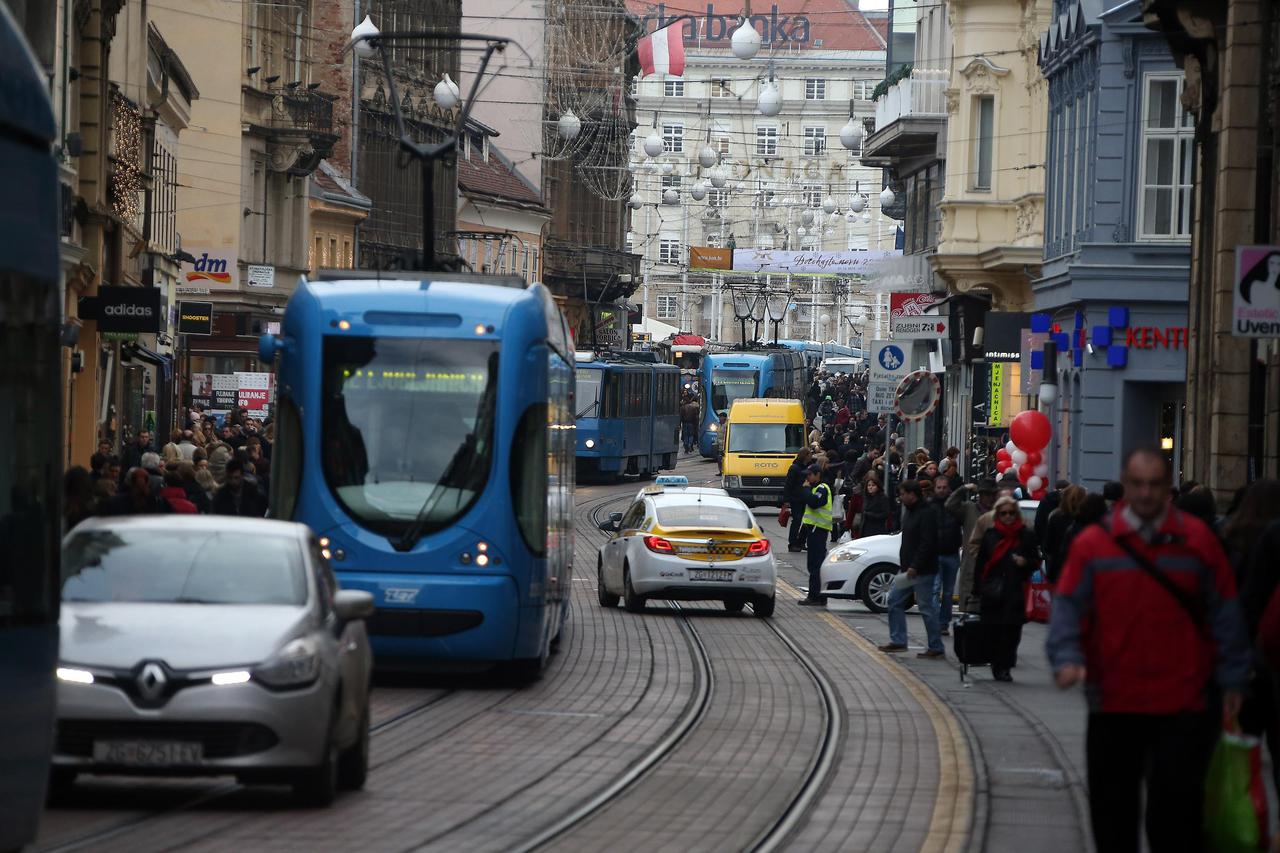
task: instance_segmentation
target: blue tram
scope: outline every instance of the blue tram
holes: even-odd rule
[[[573,420],[573,350],[567,326],[547,289],[512,278],[436,273],[373,273],[337,271],[301,283],[289,300],[280,337],[264,336],[259,343],[264,361],[279,357],[276,433],[271,482],[273,516],[305,522],[322,538],[341,584],[373,593],[378,608],[368,625],[379,667],[402,667],[434,662],[505,662],[521,675],[539,673],[567,616],[572,558]]]
[[[777,345],[800,352],[804,359],[806,367],[813,371],[820,368],[824,360],[830,358],[862,358],[863,354],[860,348],[831,343],[822,343],[813,341],[795,340],[778,340]]]
[[[701,425],[699,432],[699,451],[703,457],[714,458],[716,454],[716,441],[719,428],[719,415],[728,411],[734,400],[744,398],[764,398],[801,399],[805,390],[807,373],[803,357],[798,351],[782,346],[762,346],[748,349],[711,353],[704,358],[700,378],[702,393]]]
[[[576,368],[576,459],[580,477],[616,477],[626,474],[646,476],[675,467],[679,446],[680,369],[672,365],[642,360],[640,353],[579,353]]]

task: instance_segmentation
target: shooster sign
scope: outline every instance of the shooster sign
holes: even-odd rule
[[[199,293],[237,287],[239,282],[237,253],[233,247],[192,246],[183,248],[195,258],[193,262],[183,262],[181,266],[180,281],[176,289],[178,293]]]

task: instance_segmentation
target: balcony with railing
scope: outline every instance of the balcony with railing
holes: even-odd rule
[[[949,74],[946,70],[912,69],[909,74],[891,85],[875,102],[875,129],[865,141],[863,161],[867,164],[880,166],[933,154],[942,156],[942,142],[940,138],[947,121],[946,91]]]
[[[314,85],[291,84],[267,89],[244,87],[247,120],[252,132],[269,140],[273,146],[273,166],[294,176],[310,174],[322,159],[330,155],[338,137],[334,130],[334,96],[314,89]]]

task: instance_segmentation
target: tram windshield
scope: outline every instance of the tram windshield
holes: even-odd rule
[[[412,537],[443,528],[465,513],[482,491],[490,472],[498,361],[497,342],[378,338],[341,338],[330,336],[325,339],[322,465],[328,485],[347,513],[364,527],[384,534]]]
[[[717,412],[727,411],[735,400],[755,397],[759,372],[755,370],[737,370],[731,371],[713,370],[711,383],[712,387],[711,402],[713,409]]]
[[[597,368],[580,368],[575,371],[576,382],[575,397],[577,409],[576,418],[598,417],[600,413],[602,371]]]
[[[777,453],[791,455],[799,452],[805,445],[804,425],[800,424],[762,424],[742,423],[733,425],[730,432],[728,451],[742,453]]]

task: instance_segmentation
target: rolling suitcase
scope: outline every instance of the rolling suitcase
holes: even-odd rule
[[[961,665],[960,673],[961,681],[965,682],[969,666],[990,665],[990,640],[978,614],[966,613],[954,621],[952,626],[954,654]]]

